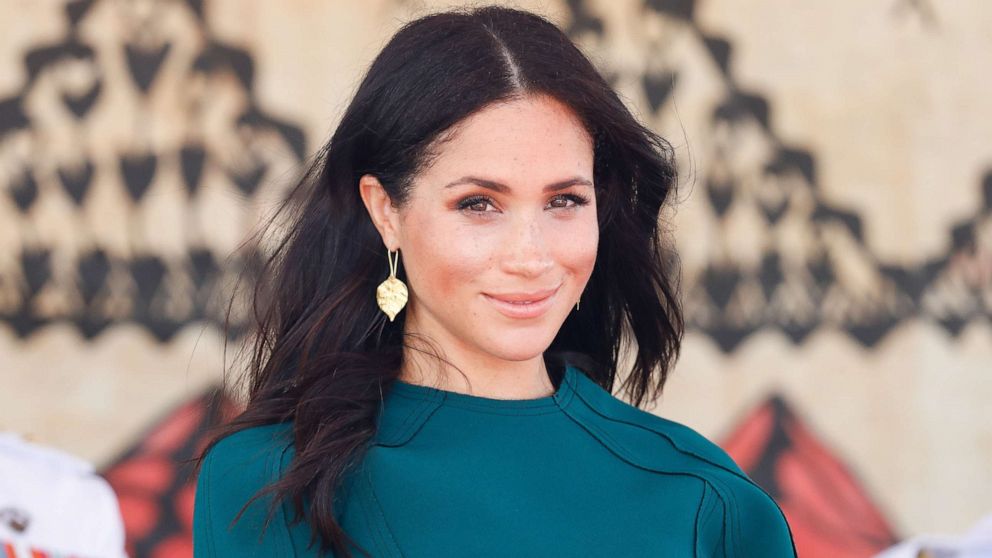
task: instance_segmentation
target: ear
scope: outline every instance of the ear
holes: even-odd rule
[[[399,218],[398,211],[392,205],[391,199],[380,182],[374,175],[365,174],[360,178],[359,185],[360,195],[367,210],[374,224],[378,230],[388,250],[395,250],[399,248]]]

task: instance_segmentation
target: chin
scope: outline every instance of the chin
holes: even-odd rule
[[[491,338],[486,350],[491,354],[507,361],[526,361],[540,356],[550,345],[553,340],[553,335],[526,330],[515,333],[495,334]]]

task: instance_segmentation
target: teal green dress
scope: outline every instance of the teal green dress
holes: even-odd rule
[[[596,384],[578,368],[568,364],[553,396],[523,400],[493,399],[397,381],[385,394],[378,430],[363,461],[349,474],[336,516],[348,534],[374,556],[417,558],[460,557],[620,557],[632,558],[740,557],[796,557],[790,528],[778,505],[720,448],[690,428],[629,405]],[[266,530],[261,532],[270,499],[257,499],[231,528],[229,523],[256,490],[280,477],[294,458],[290,423],[246,429],[223,439],[208,452],[198,481],[193,526],[195,557],[233,556],[282,557],[320,556],[316,545],[309,549],[310,529],[304,521],[291,524],[292,512],[288,501],[280,507]]]

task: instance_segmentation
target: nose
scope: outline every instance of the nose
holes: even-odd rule
[[[503,272],[531,277],[538,277],[549,271],[554,265],[550,250],[551,242],[547,237],[548,231],[541,221],[540,216],[536,216],[529,212],[523,212],[512,219],[502,253],[502,266]]]

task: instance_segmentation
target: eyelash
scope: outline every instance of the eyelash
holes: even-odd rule
[[[471,211],[469,208],[479,203],[488,202],[492,204],[493,200],[490,196],[475,195],[462,200],[457,204],[457,208],[462,211],[469,210],[470,213],[480,214],[489,213],[488,211]],[[552,209],[574,209],[588,204],[589,200],[581,195],[573,194],[561,194],[552,199],[566,199],[574,202],[575,206],[555,207]]]

